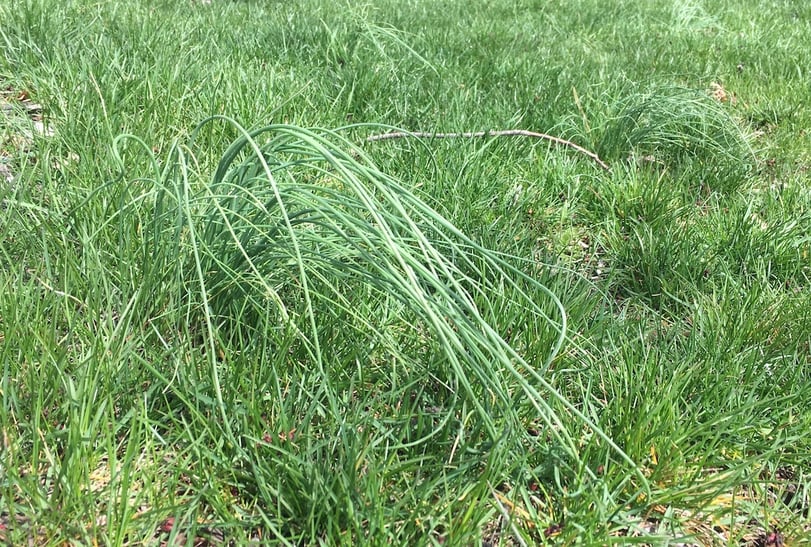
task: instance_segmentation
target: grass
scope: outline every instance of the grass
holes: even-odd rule
[[[215,1],[101,3],[36,1],[0,6],[0,235],[0,537],[8,544],[491,544],[801,544],[809,539],[811,394],[811,219],[808,87],[811,10],[794,2],[514,2],[494,1],[484,11],[456,2],[374,0],[366,3]],[[565,138],[601,156],[610,172],[570,148],[521,137],[366,140],[393,128],[444,133],[521,128]]]

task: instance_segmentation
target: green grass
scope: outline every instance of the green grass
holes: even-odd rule
[[[492,1],[482,10],[457,1],[277,2],[212,0],[107,2],[34,0],[0,5],[0,296],[0,539],[9,544],[265,544],[535,545],[625,543],[727,545],[802,544],[811,535],[811,185],[809,181],[811,9],[796,1]],[[365,140],[394,127],[430,133],[522,129],[563,137],[601,156],[610,172],[571,148],[522,137]],[[43,129],[35,127],[25,102],[40,104]]]

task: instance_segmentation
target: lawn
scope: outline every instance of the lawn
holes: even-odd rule
[[[0,541],[10,545],[606,545],[797,545],[811,540],[811,6],[800,0],[489,0],[476,5],[458,0],[278,1],[244,0],[25,1],[0,3]]]

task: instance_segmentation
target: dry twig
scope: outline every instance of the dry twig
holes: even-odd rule
[[[603,169],[610,172],[610,166],[602,160],[594,153],[572,142],[552,135],[525,130],[516,129],[516,130],[483,131],[475,132],[451,133],[411,132],[391,132],[373,135],[366,138],[368,142],[412,137],[419,138],[469,138],[488,137],[511,136],[519,136],[536,138],[545,140],[571,148],[576,151],[589,157]]]

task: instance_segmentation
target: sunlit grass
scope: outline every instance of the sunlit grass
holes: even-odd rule
[[[790,544],[808,534],[811,322],[807,105],[810,11],[791,2],[741,2],[495,3],[485,12],[457,2],[292,3],[226,2],[37,2],[0,6],[0,87],[5,105],[0,120],[0,447],[0,537],[12,544],[178,544],[184,541],[289,544],[500,544],[674,542],[767,544],[774,533]],[[549,142],[510,137],[367,141],[368,136],[394,127],[429,133],[523,129],[560,136],[598,154],[611,170]],[[41,105],[42,133],[33,126],[31,103]]]

